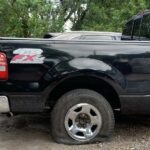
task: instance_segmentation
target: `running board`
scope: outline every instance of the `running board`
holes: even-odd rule
[[[8,99],[6,96],[0,96],[0,113],[6,113],[10,112],[10,109]]]

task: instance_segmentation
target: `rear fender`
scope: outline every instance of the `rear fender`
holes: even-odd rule
[[[126,81],[124,77],[121,72],[114,67],[109,65],[102,61],[96,59],[86,58],[76,58],[69,61],[62,62],[58,64],[51,70],[47,73],[51,75],[51,79],[56,79],[56,82],[60,80],[61,79],[65,80],[65,78],[69,78],[77,76],[90,76],[102,79],[109,83],[110,84],[116,89],[116,88],[120,90],[125,88],[126,86]]]

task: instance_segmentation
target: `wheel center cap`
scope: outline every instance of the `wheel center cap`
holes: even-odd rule
[[[92,123],[91,122],[90,118],[87,114],[83,113],[79,114],[76,118],[75,122],[78,124],[76,125],[81,128],[82,126],[82,128],[86,128],[88,124]]]

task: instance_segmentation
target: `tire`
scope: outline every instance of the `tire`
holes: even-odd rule
[[[83,144],[99,142],[103,141],[108,138],[111,134],[114,128],[115,121],[114,120],[114,114],[112,109],[110,105],[104,97],[98,93],[94,91],[86,89],[77,89],[75,90],[70,91],[61,97],[60,97],[53,109],[51,113],[51,133],[53,138],[57,143],[70,144]],[[80,130],[82,127],[84,130]],[[96,119],[93,118],[98,118]]]

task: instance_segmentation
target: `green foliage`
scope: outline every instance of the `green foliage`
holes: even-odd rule
[[[30,37],[39,37],[48,32],[59,32],[63,31],[63,27],[65,23],[69,20],[73,22],[72,30],[86,30],[109,31],[117,31],[121,32],[123,26],[128,19],[135,14],[146,9],[150,7],[150,0],[0,0],[0,36],[7,36]]]
[[[63,26],[64,22],[63,18],[60,17],[61,11],[60,9],[54,7],[54,5],[51,1],[45,0],[0,0],[0,16],[1,20],[0,27],[0,35],[3,36],[10,36],[29,37],[35,37],[40,36],[44,33],[48,31],[55,32],[59,32],[63,30]]]
[[[122,28],[126,21],[131,17],[139,12],[149,8],[150,5],[144,0],[123,0],[125,1],[120,0],[112,1],[112,3],[111,0],[110,1],[98,2],[92,2],[91,6],[85,18],[84,19],[82,26],[80,27],[82,31],[83,30],[88,30],[111,31],[122,31]],[[92,19],[89,19],[90,18]]]

